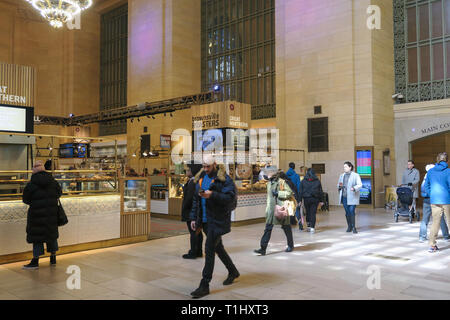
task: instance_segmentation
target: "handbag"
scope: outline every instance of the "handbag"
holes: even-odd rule
[[[68,223],[68,219],[65,212],[59,199],[58,198],[57,215],[57,222],[58,226],[63,226],[67,224]]]

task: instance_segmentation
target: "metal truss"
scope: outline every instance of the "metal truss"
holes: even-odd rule
[[[109,122],[109,121],[129,119],[165,113],[169,113],[185,109],[191,108],[192,106],[206,104],[218,101],[220,100],[219,94],[221,93],[212,91],[208,92],[176,98],[149,103],[147,102],[137,105],[114,109],[101,111],[97,113],[85,115],[69,117],[65,118],[63,117],[39,115],[35,117],[35,124],[73,126],[80,126],[95,123]]]

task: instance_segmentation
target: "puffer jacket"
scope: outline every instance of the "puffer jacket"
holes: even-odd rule
[[[206,214],[208,226],[208,232],[213,232],[217,235],[223,235],[231,231],[231,215],[230,204],[232,204],[237,194],[237,190],[233,181],[226,173],[226,168],[222,165],[218,165],[218,168],[212,175],[214,182],[210,185],[209,190],[213,191],[211,197],[206,200]],[[201,197],[198,195],[201,187],[199,182],[206,174],[202,168],[195,177],[194,181],[196,185],[190,219],[192,221],[196,221],[197,228],[202,225],[203,211],[201,203]]]
[[[425,185],[423,186],[422,191],[430,197],[430,203],[433,204],[446,205],[450,204],[450,170],[447,163],[443,161],[439,162],[441,163],[436,164],[434,168],[430,169],[427,174],[427,177],[425,181]]]
[[[34,243],[49,242],[59,238],[57,218],[58,200],[62,194],[62,189],[58,182],[48,173],[44,171],[33,174],[30,181],[26,186],[23,193],[23,203],[30,205],[27,216],[27,224],[26,229],[27,237],[26,239],[28,243]]]

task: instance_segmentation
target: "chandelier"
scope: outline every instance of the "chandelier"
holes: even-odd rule
[[[82,11],[88,8],[92,5],[92,0],[25,0],[28,2],[37,10],[38,10],[45,19],[55,28],[60,28],[66,23],[74,18],[78,14]]]

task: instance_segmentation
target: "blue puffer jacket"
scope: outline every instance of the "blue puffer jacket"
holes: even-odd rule
[[[300,183],[301,183],[299,175],[291,168],[288,168],[290,169],[286,172],[286,176],[293,182],[296,187],[297,188],[296,193],[298,193],[300,189]]]
[[[450,170],[446,162],[441,161],[440,163],[436,164],[436,166],[428,171],[427,176],[425,183],[424,188],[425,193],[430,196],[430,204],[439,204],[444,205],[450,204]]]

